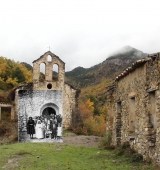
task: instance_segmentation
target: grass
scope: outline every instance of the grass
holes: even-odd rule
[[[154,170],[154,167],[150,164],[146,164],[143,162],[134,162],[130,161],[130,158],[123,155],[119,156],[115,155],[114,150],[105,150],[97,148],[88,148],[84,147],[68,146],[63,144],[49,143],[14,143],[16,144],[4,145],[0,145],[0,169],[4,169],[9,170],[15,169],[20,170],[55,170],[53,169],[60,170],[100,170],[98,169],[107,170]]]

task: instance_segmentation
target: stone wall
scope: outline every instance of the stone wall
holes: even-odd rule
[[[37,60],[33,61],[33,89],[38,90],[38,89],[43,90],[49,90],[47,89],[56,90],[62,90],[64,85],[64,81],[65,67],[65,63],[57,56],[49,51],[47,52],[39,58]],[[45,64],[45,78],[44,80],[40,80],[40,64],[43,63]],[[56,64],[58,67],[58,79],[53,80],[53,66]],[[51,58],[51,61],[48,61],[48,56],[52,57]],[[51,86],[51,88],[48,88],[49,83]]]
[[[129,140],[130,146],[142,154],[145,160],[150,159],[159,164],[160,152],[160,91],[160,57],[158,52],[157,54],[151,55],[145,60],[138,61],[130,68],[116,78],[115,82],[112,86],[108,87],[107,94],[107,103],[108,107],[107,118],[107,130],[112,130],[112,141],[114,145],[118,145],[123,143]]]

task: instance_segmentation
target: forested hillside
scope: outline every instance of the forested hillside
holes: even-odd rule
[[[19,85],[20,83],[27,82],[31,82],[32,80],[32,71],[28,70],[23,64],[14,61],[1,56],[0,59],[0,101],[7,101],[7,95],[9,91],[10,90],[15,87]]]

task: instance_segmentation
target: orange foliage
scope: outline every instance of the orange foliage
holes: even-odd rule
[[[91,135],[96,135],[101,136],[105,134],[106,130],[106,123],[104,114],[102,114],[94,116],[94,109],[93,102],[89,101],[91,100],[89,98],[87,101],[83,103],[79,103],[79,108],[83,124],[82,127],[80,127],[73,129],[74,132],[78,134]]]

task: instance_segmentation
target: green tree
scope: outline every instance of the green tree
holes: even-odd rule
[[[19,84],[20,83],[25,81],[25,77],[23,73],[19,67],[16,67],[12,74],[12,78],[17,78]]]

